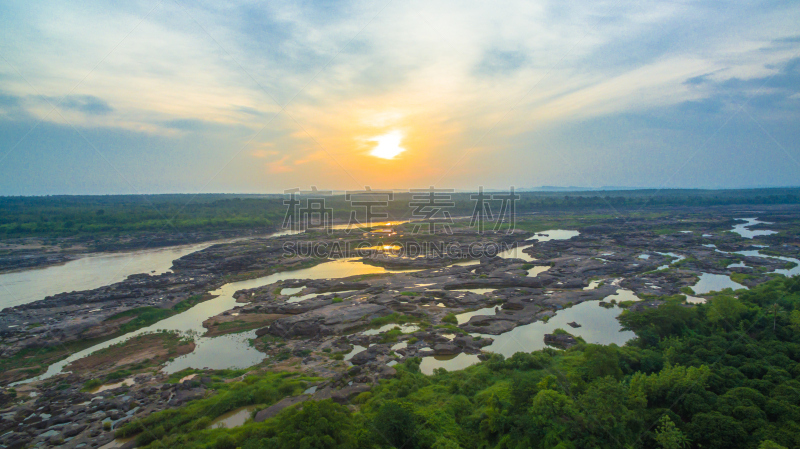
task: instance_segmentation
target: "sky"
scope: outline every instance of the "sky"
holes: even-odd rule
[[[674,188],[732,188],[800,185],[800,5],[795,1],[508,1],[486,2],[423,0],[222,2],[173,0],[114,1],[0,1],[0,195],[163,193],[277,193],[287,189],[440,188],[464,189],[551,186]]]

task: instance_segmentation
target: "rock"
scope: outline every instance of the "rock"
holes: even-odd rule
[[[468,322],[460,326],[464,330],[471,333],[480,333],[498,335],[509,331],[513,329],[517,326],[517,322],[495,315],[472,316]]]
[[[379,368],[377,375],[382,379],[394,377],[395,376],[397,372],[395,368],[394,368],[390,366],[384,365]]]
[[[171,406],[177,406],[185,403],[192,400],[202,398],[205,393],[205,388],[201,387],[182,390],[178,390],[173,397],[169,402]]]
[[[461,349],[457,345],[450,343],[445,343],[441,344],[438,344],[433,347],[434,353],[437,355],[451,355],[460,353]]]
[[[77,435],[83,431],[88,426],[85,424],[78,424],[76,425],[71,425],[66,427],[62,432],[63,437],[66,438],[73,437]]]
[[[350,362],[355,365],[363,365],[375,360],[376,360],[377,356],[378,355],[374,352],[369,351],[365,350],[350,358]]]
[[[567,334],[545,334],[544,338],[544,342],[548,345],[554,346],[562,348],[567,349],[573,346],[579,342],[572,336]]]
[[[364,384],[357,384],[350,386],[346,387],[332,393],[331,398],[336,402],[342,404],[348,402],[353,398],[359,394],[370,390],[372,386]]]
[[[302,395],[298,396],[285,398],[269,407],[256,413],[254,420],[256,422],[262,422],[276,415],[286,408],[303,402],[309,399],[310,395]]]

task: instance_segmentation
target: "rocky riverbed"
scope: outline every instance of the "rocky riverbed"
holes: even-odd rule
[[[358,252],[352,248],[364,238],[339,232],[253,239],[210,247],[175,260],[171,273],[134,275],[122,282],[88,291],[64,293],[0,312],[0,350],[3,358],[19,363],[3,376],[5,383],[38,374],[23,364],[39,351],[58,353],[42,363],[51,363],[63,355],[52,349],[115,337],[135,323],[136,315],[124,315],[147,307],[173,313],[212,299],[209,294],[227,283],[325,264],[328,258],[353,258],[353,263],[387,268],[379,272],[340,277],[307,279],[285,276],[275,282],[234,291],[234,306],[202,321],[206,338],[217,338],[236,332],[252,332],[251,344],[265,356],[252,370],[298,371],[324,379],[313,392],[287,398],[256,413],[256,419],[266,419],[286,407],[309,399],[332,398],[344,403],[395,372],[392,366],[414,356],[437,361],[465,356],[481,358],[496,338],[523,326],[548,320],[568,308],[589,302],[616,307],[644,299],[632,309],[659,306],[659,297],[684,294],[701,301],[706,295],[690,291],[703,276],[720,275],[739,287],[754,286],[780,270],[790,273],[798,253],[800,213],[792,208],[775,208],[767,211],[733,210],[668,211],[646,219],[598,219],[570,228],[579,231],[570,239],[547,239],[546,231],[519,226],[514,233],[480,234],[460,227],[451,235],[427,236],[461,250],[444,256],[395,257],[384,249],[407,243],[417,237],[399,237],[392,245],[367,239]],[[92,370],[78,370],[5,389],[0,397],[0,444],[9,447],[36,445],[74,447],[100,447],[113,439],[111,431],[122,423],[211,394],[203,380],[214,370],[200,372],[195,380],[174,384],[159,369],[171,354],[179,358],[189,346],[147,347],[148,354],[162,354],[149,361],[133,356],[124,364],[97,363]],[[748,238],[731,231],[738,218],[757,216],[778,233]],[[127,383],[96,393],[81,392],[88,380],[100,379],[122,370],[130,372]],[[324,252],[311,255],[293,255],[286,247],[299,239],[316,243]],[[472,248],[488,249],[492,244],[504,248],[517,246],[516,257],[509,252],[462,258]],[[569,347],[578,341],[564,332],[540,337],[557,348]],[[579,336],[584,323],[570,323],[572,335]],[[122,341],[119,350],[146,351]]]

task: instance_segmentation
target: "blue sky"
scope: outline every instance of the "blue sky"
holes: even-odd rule
[[[0,195],[151,193],[172,192],[273,192],[314,185],[327,189],[437,187],[448,188],[561,186],[700,187],[722,188],[799,185],[800,176],[800,5],[796,2],[652,2],[632,1],[386,2],[189,2],[167,0],[131,2],[3,2],[0,6]]]

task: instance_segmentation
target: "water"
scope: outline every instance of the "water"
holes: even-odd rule
[[[733,290],[742,289],[742,288],[747,289],[748,288],[731,280],[729,276],[709,273],[701,273],[700,279],[696,285],[692,286],[693,291],[697,294],[705,294],[714,291],[720,291],[726,288],[732,288]]]
[[[549,266],[536,266],[529,270],[528,271],[528,277],[535,277],[539,275],[540,273],[548,271],[551,267]]]
[[[176,358],[165,365],[162,371],[169,374],[188,368],[233,369],[240,369],[249,367],[259,363],[265,359],[265,354],[250,346],[250,340],[256,338],[256,330],[230,334],[215,337],[201,337],[195,339],[196,347],[194,351]]]
[[[305,288],[305,286],[301,286],[299,287],[285,288],[281,288],[280,295],[291,296],[301,291]]]
[[[748,250],[731,252],[727,252],[717,249],[715,250],[718,252],[728,254],[736,254],[748,257],[753,257],[772,258],[794,263],[795,267],[788,269],[783,269],[783,268],[774,270],[773,273],[780,274],[789,277],[797,275],[800,275],[800,260],[781,256],[775,256],[761,253],[759,250]],[[737,267],[746,267],[743,261],[738,264],[731,264],[726,268]],[[751,245],[756,247],[763,248],[767,246],[761,245]],[[705,246],[716,248],[715,245],[702,245]]]
[[[484,350],[502,354],[507,358],[518,352],[531,352],[545,348],[544,335],[552,332],[559,327],[574,335],[583,337],[587,343],[622,345],[636,336],[632,331],[621,331],[621,326],[617,318],[623,309],[616,307],[608,308],[600,307],[597,301],[587,301],[560,311],[546,322],[538,321],[527,325],[519,326],[509,332],[496,336],[487,336],[495,339],[492,344],[484,348]],[[574,321],[583,327],[573,328],[566,323]],[[603,300],[608,301],[615,298],[611,296]]]
[[[243,425],[251,416],[253,411],[257,410],[260,407],[253,405],[249,406],[241,407],[221,415],[213,420],[209,423],[209,428],[226,428],[231,429]]]
[[[322,293],[312,293],[304,295],[290,298],[285,302],[289,303],[296,303],[301,302],[314,297],[322,295]]]
[[[354,345],[353,349],[350,352],[344,356],[344,360],[347,361],[351,360],[354,356],[361,352],[365,351],[368,348],[363,346],[358,345]]]
[[[495,315],[495,307],[487,307],[489,308],[484,308],[473,311],[460,314],[456,315],[456,320],[457,318],[458,325],[468,322],[472,316]]]
[[[624,345],[628,341],[636,337],[632,331],[621,331],[621,326],[617,318],[623,309],[616,307],[608,308],[600,307],[597,301],[587,301],[567,309],[561,310],[546,322],[540,321],[517,327],[510,331],[499,335],[491,335],[471,334],[475,336],[493,338],[495,342],[483,348],[484,351],[497,353],[509,357],[518,352],[531,352],[545,348],[544,336],[559,328],[565,330],[573,335],[583,337],[587,343]],[[430,374],[437,368],[444,368],[449,371],[463,369],[479,362],[477,355],[460,354],[456,356],[434,356],[424,357],[420,366],[423,373]],[[485,313],[470,312],[471,314],[494,315],[494,308],[480,310]],[[583,327],[573,328],[566,323],[574,321]],[[460,324],[468,319],[462,320],[463,315],[457,315]],[[613,295],[604,300],[618,299]]]
[[[583,290],[591,290],[595,289],[599,286],[601,282],[605,282],[602,280],[593,280],[589,282],[588,286],[583,288]]]
[[[504,251],[499,252],[496,256],[503,258],[512,258],[521,259],[529,262],[537,260],[535,258],[522,251],[524,247],[520,246],[515,247]]]
[[[472,266],[481,264],[479,259],[473,259],[475,260],[470,260],[455,262],[457,263],[452,264],[452,266]]]
[[[547,234],[547,236],[541,236],[535,235],[525,240],[528,241],[533,241],[544,242],[552,240],[566,240],[578,236],[580,232],[572,230],[564,230],[556,229],[541,232],[541,234]],[[523,246],[516,246],[516,247],[500,252],[496,255],[503,258],[513,258],[522,259],[529,262],[538,260],[522,251]]]
[[[772,258],[782,260],[788,262],[792,262],[796,264],[793,268],[787,269],[777,269],[773,271],[774,273],[781,274],[788,277],[800,275],[800,260],[794,258],[790,258],[781,256],[776,256],[764,254],[757,250],[747,250],[745,251],[739,251],[733,253],[749,257],[755,257]]]
[[[496,290],[498,290],[494,288],[469,288],[465,289],[454,289],[450,291],[453,291],[470,292],[478,294],[484,294],[492,292]]]
[[[48,378],[62,372],[63,368],[73,362],[100,350],[142,334],[165,330],[191,335],[203,335],[206,330],[202,325],[203,321],[238,305],[232,295],[238,290],[254,288],[289,279],[317,279],[338,278],[356,275],[398,272],[358,262],[353,258],[345,258],[298,270],[281,272],[259,278],[229,283],[210,293],[219,296],[208,301],[201,303],[182,313],[165,319],[152,325],[99,344],[74,354],[67,358],[50,366],[45,373],[37,377],[23,382]],[[182,356],[167,364],[165,371],[174,372],[187,367],[202,368],[248,367],[263,360],[264,355],[250,346],[248,339],[255,337],[254,331],[237,334],[230,334],[213,338],[201,337],[195,339],[196,347],[193,353]]]
[[[129,378],[118,382],[110,384],[105,384],[98,387],[88,392],[92,394],[100,393],[104,391],[110,390],[124,386],[131,386],[135,384],[135,380],[133,378]]]
[[[579,235],[579,231],[573,230],[568,230],[557,229],[544,231],[535,234],[545,234],[548,236],[543,236],[535,235],[525,240],[536,240],[540,242],[544,242],[552,240],[563,240],[570,239]]]
[[[4,274],[0,274],[0,309],[30,303],[58,293],[74,291],[90,290],[122,281],[132,274],[145,273],[163,274],[171,268],[173,260],[208,247],[218,242],[207,242],[205,243],[160,249],[146,250],[123,253],[105,253],[87,256],[61,265]]]
[[[619,288],[615,294],[607,296],[603,301],[610,302],[611,300],[615,300],[618,303],[625,301],[639,301],[641,300],[633,291],[626,289]]]
[[[390,323],[379,328],[367,330],[363,332],[363,335],[371,336],[372,335],[377,335],[381,333],[389,331],[395,328],[399,328],[403,333],[412,333],[417,331],[420,329],[418,325],[405,324],[401,325],[395,324]]]
[[[740,218],[736,220],[742,220],[746,222],[746,223],[735,225],[732,230],[733,232],[737,233],[742,237],[751,239],[758,236],[763,236],[767,235],[776,234],[776,231],[766,230],[749,230],[748,227],[758,224],[771,224],[773,223],[759,221],[755,218]]]
[[[661,270],[669,268],[669,266],[680,261],[685,259],[687,257],[672,252],[668,252],[664,253],[659,252],[656,254],[659,254],[663,256],[668,256],[678,259],[671,261],[671,262],[661,266],[657,267],[656,271],[657,270]]]
[[[423,357],[420,366],[420,371],[427,375],[433,374],[433,369],[443,368],[449,371],[455,371],[463,369],[480,362],[477,355],[462,353],[457,355],[439,356],[433,356]]]
[[[143,273],[162,274],[169,271],[174,260],[217,244],[245,240],[252,237],[245,237],[177,246],[118,253],[102,253],[94,254],[60,265],[9,273],[0,274],[0,309],[30,303],[58,293],[89,290],[123,281],[130,275]],[[272,234],[266,237],[274,237],[294,233],[287,231]]]

